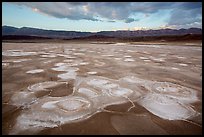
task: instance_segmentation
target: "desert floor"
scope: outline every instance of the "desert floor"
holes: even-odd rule
[[[190,43],[158,44],[118,43],[112,44],[92,42],[68,42],[66,43],[2,43],[2,128],[3,134],[136,134],[134,135],[143,134],[202,134],[202,47],[201,43]]]

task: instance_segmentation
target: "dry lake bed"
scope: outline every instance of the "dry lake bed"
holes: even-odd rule
[[[85,43],[81,42],[75,43],[2,43],[2,121],[2,128],[3,134],[117,134],[132,134],[136,135],[141,134],[163,134],[167,135],[176,134],[202,134],[202,45],[197,43],[180,43],[160,45],[161,44],[139,44],[117,43],[113,44],[101,43]]]

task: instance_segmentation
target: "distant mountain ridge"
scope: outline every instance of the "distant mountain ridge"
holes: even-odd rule
[[[96,36],[101,37],[110,37],[123,38],[132,37],[151,36],[158,36],[173,35],[177,35],[196,34],[202,34],[202,29],[198,28],[180,29],[179,30],[173,29],[166,29],[152,30],[148,30],[124,31],[119,30],[117,31],[108,31],[92,32],[88,32],[68,31],[62,31],[52,30],[48,30],[33,28],[26,27],[18,28],[13,27],[9,26],[2,26],[2,36],[10,35],[17,36],[23,35],[24,36],[33,36],[51,38],[70,39],[75,38],[79,38]]]

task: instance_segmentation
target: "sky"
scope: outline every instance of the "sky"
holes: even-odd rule
[[[89,32],[107,31],[124,30],[136,30],[155,29],[172,28],[170,29],[190,28],[194,27],[198,28],[202,28],[202,2],[2,2],[2,26],[7,25],[7,26],[22,27],[29,27],[52,30],[80,31]]]

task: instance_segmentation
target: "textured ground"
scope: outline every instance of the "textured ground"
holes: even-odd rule
[[[202,134],[202,47],[197,43],[175,43],[174,45],[144,44],[127,44],[123,43],[109,44],[92,42],[92,43],[73,43],[2,43],[2,94],[3,134]]]

